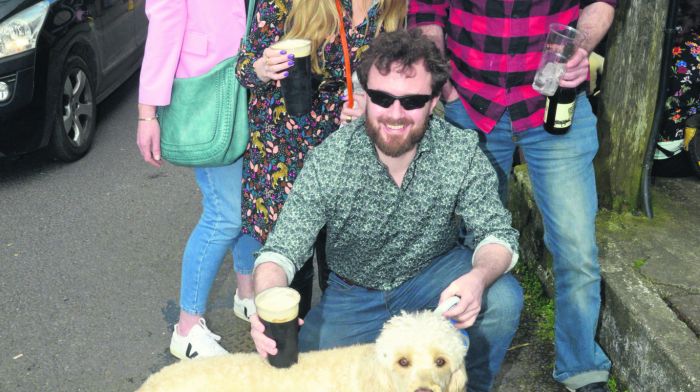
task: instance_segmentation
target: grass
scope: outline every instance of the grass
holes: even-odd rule
[[[635,260],[633,264],[633,268],[638,270],[639,269],[645,265],[647,261],[646,259],[641,258],[636,260]]]
[[[611,375],[608,381],[608,387],[610,390],[610,392],[630,392],[629,390],[625,388],[624,390],[618,387],[616,378],[615,377]]]
[[[533,267],[527,263],[519,263],[516,269],[515,274],[519,279],[524,291],[525,311],[532,316],[536,323],[535,332],[535,336],[542,340],[553,344],[554,340],[554,301],[548,297],[541,282],[537,276]]]

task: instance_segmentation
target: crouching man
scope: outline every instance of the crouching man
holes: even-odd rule
[[[308,313],[300,332],[300,350],[305,351],[374,342],[384,322],[402,310],[411,311],[434,308],[449,296],[460,296],[459,303],[443,314],[455,321],[458,328],[468,328],[471,343],[466,357],[470,391],[487,391],[491,386],[517,327],[522,306],[522,291],[517,282],[508,272],[517,261],[517,232],[510,226],[511,216],[499,201],[497,177],[489,162],[478,146],[477,133],[459,129],[431,116],[442,87],[449,76],[449,65],[434,44],[417,30],[386,33],[377,37],[363,55],[358,75],[368,97],[363,117],[343,126],[310,153],[274,229],[256,261],[254,276],[256,294],[272,286],[287,286],[296,272],[311,255],[314,242],[320,229],[327,226],[327,260],[330,270],[329,285],[318,304]],[[276,353],[275,342],[263,335],[264,326],[256,316],[251,318],[251,333],[258,352],[263,356]],[[458,244],[458,234],[462,224],[474,234],[477,245],[473,251]]]

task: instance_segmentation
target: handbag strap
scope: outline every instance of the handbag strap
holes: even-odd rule
[[[336,7],[338,11],[339,17],[339,30],[344,58],[344,72],[346,83],[348,102],[350,108],[354,107],[353,88],[349,50],[344,24],[343,9],[342,10],[341,0],[336,0]]]

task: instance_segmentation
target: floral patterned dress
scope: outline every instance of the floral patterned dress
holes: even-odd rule
[[[665,103],[666,117],[659,134],[658,142],[664,143],[677,141],[677,149],[681,148],[684,132],[685,122],[687,118],[697,113],[700,109],[700,34],[693,32],[686,35],[681,43],[673,47],[671,66],[667,89],[667,98]],[[675,150],[674,146],[667,146],[671,149]]]
[[[334,42],[319,51],[326,57],[323,75],[319,75],[317,94],[313,99],[311,112],[307,115],[293,116],[286,112],[281,91],[273,82],[263,83],[256,75],[252,64],[262,55],[263,50],[279,40],[284,34],[284,24],[286,16],[292,4],[292,0],[258,0],[256,11],[247,42],[241,49],[237,67],[237,78],[250,90],[249,117],[250,142],[244,155],[241,208],[243,219],[242,230],[261,242],[265,241],[277,218],[294,182],[303,166],[303,160],[307,153],[340,126],[339,116],[344,102],[341,98],[345,90],[344,61],[341,41],[339,35]],[[341,0],[345,11],[344,19],[353,70],[357,65],[360,56],[376,32],[378,17],[377,1],[373,2],[367,17],[360,25],[353,27],[351,16],[352,5],[351,0]]]

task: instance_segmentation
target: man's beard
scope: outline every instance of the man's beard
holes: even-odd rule
[[[426,117],[422,124],[416,126],[409,131],[408,135],[383,135],[388,136],[388,140],[385,140],[379,128],[379,122],[406,125],[414,124],[407,119],[396,121],[386,121],[381,118],[375,123],[369,120],[365,122],[366,130],[367,134],[378,149],[383,153],[391,157],[399,157],[412,149],[421,141],[425,134],[430,117]]]

